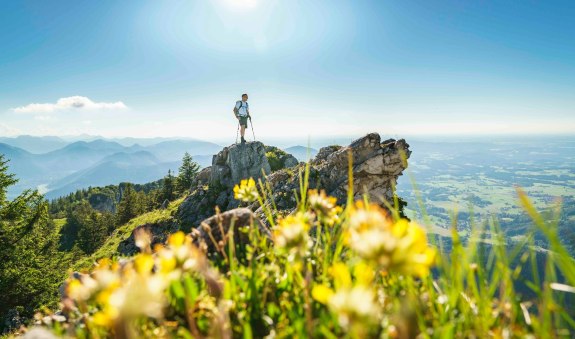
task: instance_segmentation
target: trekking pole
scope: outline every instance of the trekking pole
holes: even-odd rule
[[[238,138],[239,134],[240,124],[238,120],[238,124],[236,136],[236,143],[235,141],[236,145],[238,142]]]
[[[253,127],[253,125],[252,121],[251,116],[249,117],[251,129],[252,129],[253,139],[255,142],[256,138],[255,140],[255,135]]]

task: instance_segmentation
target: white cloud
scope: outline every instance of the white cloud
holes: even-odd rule
[[[35,118],[33,119],[41,121],[47,121],[54,120],[54,117],[49,115],[37,115],[33,117]]]
[[[49,113],[58,111],[73,110],[119,110],[129,108],[121,101],[111,103],[101,102],[95,102],[86,97],[80,96],[71,96],[73,97],[59,98],[56,103],[32,103],[24,106],[13,108],[12,111],[19,113]]]

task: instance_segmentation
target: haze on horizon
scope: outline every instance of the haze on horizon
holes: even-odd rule
[[[248,92],[258,138],[297,138],[360,135],[374,130],[392,135],[568,134],[575,130],[575,3],[569,1],[493,2],[429,1],[415,3],[371,1],[323,1],[235,0],[189,1],[109,1],[87,2],[57,1],[5,1],[0,6],[0,136],[31,135],[101,135],[107,137],[158,137],[185,136],[214,141],[236,136],[236,125],[231,109],[241,93]]]

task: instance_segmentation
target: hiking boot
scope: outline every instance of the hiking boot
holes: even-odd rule
[[[241,143],[245,143],[246,141],[243,136],[242,138],[241,136]]]

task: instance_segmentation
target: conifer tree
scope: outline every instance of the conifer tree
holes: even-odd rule
[[[136,192],[133,189],[132,184],[127,183],[124,188],[122,193],[122,197],[120,202],[118,206],[117,217],[117,224],[121,225],[127,222],[133,218],[141,214],[141,207],[138,201]]]
[[[167,176],[164,177],[162,185],[162,200],[166,200],[170,201],[174,200],[175,196],[176,186],[175,179],[171,172],[171,170],[169,170]]]
[[[19,316],[30,317],[39,306],[56,300],[55,296],[56,292],[54,287],[64,278],[65,272],[58,268],[59,264],[57,256],[57,232],[53,232],[54,226],[48,216],[48,204],[37,191],[27,190],[12,200],[7,199],[8,188],[16,183],[17,179],[13,175],[8,173],[8,161],[0,153],[0,302],[0,319],[5,319],[7,313],[17,311]],[[0,326],[0,333],[15,325],[2,322]]]
[[[182,161],[182,165],[180,166],[177,181],[177,185],[178,191],[183,193],[190,189],[193,180],[196,176],[200,169],[200,165],[194,161],[191,155],[187,151],[183,157]]]

